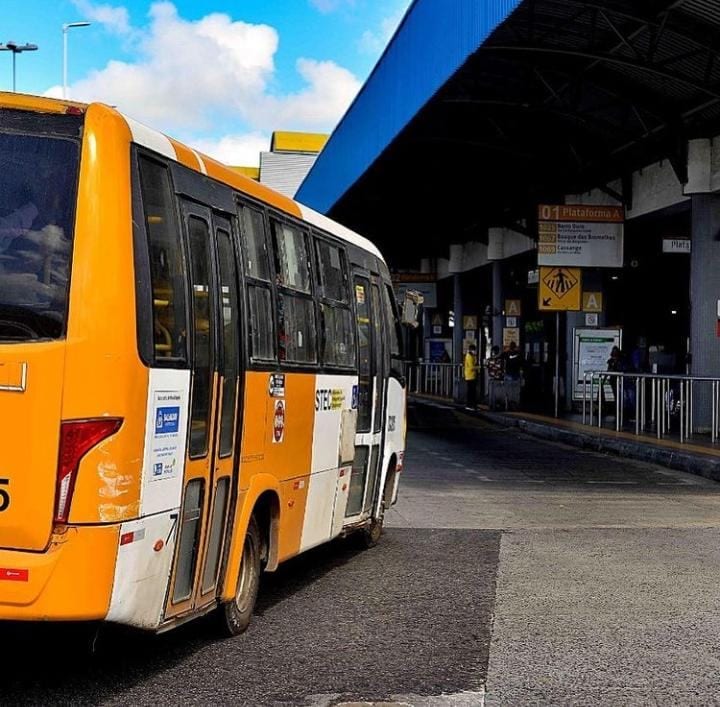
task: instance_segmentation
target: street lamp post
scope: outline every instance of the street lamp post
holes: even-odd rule
[[[66,23],[62,25],[63,39],[63,98],[67,98],[67,92],[68,80],[67,76],[68,70],[68,33],[71,28],[78,27],[85,27],[90,25],[92,23],[85,21],[80,21],[78,22]]]
[[[16,55],[26,51],[36,51],[39,47],[34,44],[19,44],[13,41],[9,41],[4,44],[0,44],[0,51],[12,51],[12,89],[14,93],[16,90]]]

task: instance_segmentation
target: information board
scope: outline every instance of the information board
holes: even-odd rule
[[[624,208],[619,206],[564,205],[546,205],[539,205],[538,218],[538,266],[596,267],[623,267]]]
[[[618,328],[599,329],[595,328],[574,328],[573,363],[573,400],[582,402],[584,374],[588,373],[607,370],[607,363],[614,345],[621,349],[622,343],[622,330]],[[614,401],[613,388],[607,383],[603,390],[603,399],[609,402]],[[597,389],[593,398],[597,401]],[[589,378],[587,394],[589,400]]]

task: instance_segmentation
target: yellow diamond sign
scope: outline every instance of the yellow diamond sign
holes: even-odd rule
[[[581,311],[582,273],[580,268],[554,267],[540,267],[539,297],[538,306],[541,311]]]

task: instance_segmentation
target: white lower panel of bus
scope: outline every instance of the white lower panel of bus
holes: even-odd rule
[[[106,620],[145,629],[157,629],[161,621],[173,559],[179,509],[122,524],[111,602]]]
[[[344,515],[347,501],[351,467],[346,467],[339,469],[333,469],[312,474],[307,482],[309,486],[301,542],[301,552],[317,546],[340,534],[342,530]]]

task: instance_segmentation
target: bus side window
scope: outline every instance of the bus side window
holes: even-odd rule
[[[176,362],[182,364],[187,363],[187,316],[184,253],[168,171],[166,167],[140,155],[139,159],[140,183],[148,242],[153,306],[153,338],[155,362]]]
[[[315,306],[311,291],[310,265],[306,234],[295,227],[271,220],[274,239],[277,269],[278,346],[280,360],[295,363],[315,364],[318,360],[316,327]]]
[[[193,372],[192,385],[189,454],[193,458],[205,456],[208,450],[212,395],[212,383],[214,367],[213,325],[214,321],[213,313],[214,309],[211,275],[212,268],[211,261],[209,228],[207,222],[192,214],[188,219],[188,230],[191,260],[191,275],[193,298],[194,339],[193,344]]]
[[[321,320],[322,324],[321,351],[323,363],[329,366],[354,367],[356,363],[355,328],[349,302],[347,270],[344,253],[341,249],[322,240],[316,240]]]
[[[401,375],[403,370],[403,366],[402,333],[398,315],[396,301],[394,292],[391,286],[386,283],[383,291],[386,316],[389,351],[391,364],[391,371],[396,374]]]
[[[247,283],[248,310],[250,319],[249,326],[250,355],[253,360],[270,361],[275,359],[275,336],[272,306],[271,274],[264,218],[263,213],[256,209],[243,206],[240,210],[241,232]]]

